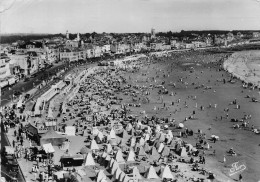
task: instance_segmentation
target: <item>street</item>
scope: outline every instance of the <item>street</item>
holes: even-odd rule
[[[5,88],[1,90],[2,94],[1,101],[1,106],[3,106],[14,99],[16,98],[12,96],[15,92],[26,92],[33,88],[39,84],[42,83],[43,80],[47,81],[48,80],[54,75],[61,70],[65,68],[70,68],[69,70],[73,68],[75,65],[76,64],[69,65],[69,63],[62,63],[64,64],[59,63],[50,68],[43,71],[39,71],[37,74],[37,76],[31,78],[27,81],[25,82],[23,79],[21,80],[13,86],[9,88],[10,87]]]

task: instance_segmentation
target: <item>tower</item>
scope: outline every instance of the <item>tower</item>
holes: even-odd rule
[[[66,38],[69,39],[69,34],[67,29],[66,34]]]
[[[151,38],[155,38],[155,29],[153,27],[151,30]]]
[[[77,35],[77,41],[80,41],[80,36],[78,32]]]

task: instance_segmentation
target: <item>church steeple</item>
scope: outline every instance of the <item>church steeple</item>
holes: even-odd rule
[[[66,39],[69,39],[69,34],[67,29],[66,34]]]

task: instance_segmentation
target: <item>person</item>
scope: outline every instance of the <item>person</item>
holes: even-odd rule
[[[43,176],[42,171],[39,175],[39,181],[42,182],[43,182]]]
[[[12,143],[14,148],[15,148],[15,142],[14,139]]]
[[[239,181],[242,182],[242,175],[240,173],[239,177]]]

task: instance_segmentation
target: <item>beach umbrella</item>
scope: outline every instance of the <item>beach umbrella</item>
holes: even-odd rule
[[[184,126],[184,124],[183,123],[179,123],[178,127],[179,125],[179,128],[183,128]]]

